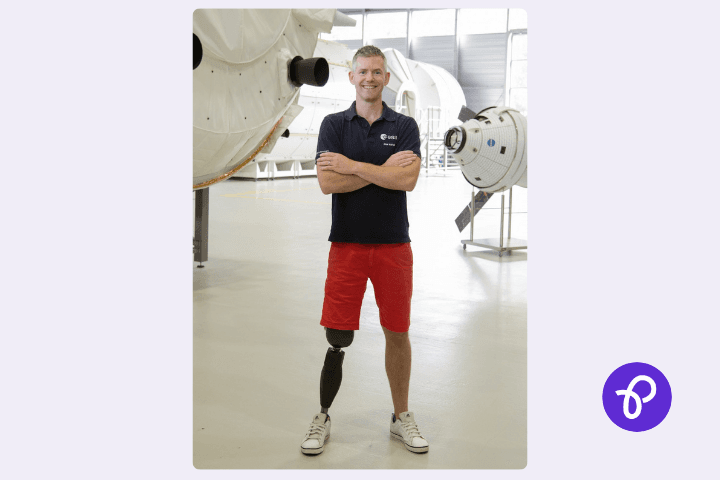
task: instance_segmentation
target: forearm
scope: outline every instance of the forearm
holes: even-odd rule
[[[342,174],[328,170],[322,170],[318,169],[318,179],[321,189],[324,194],[341,193],[345,193],[357,190],[370,184],[370,182],[352,174]]]
[[[360,162],[356,162],[354,169],[354,175],[365,181],[375,184],[381,187],[393,190],[412,191],[416,184],[419,172],[419,164],[406,167],[382,167],[367,163]]]

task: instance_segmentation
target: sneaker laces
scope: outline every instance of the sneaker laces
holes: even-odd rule
[[[313,438],[321,439],[323,436],[325,428],[326,428],[325,425],[319,425],[311,422],[310,427],[307,436],[308,439]]]
[[[405,422],[400,422],[409,439],[416,437],[422,437],[419,431],[417,424],[413,421],[409,421]]]

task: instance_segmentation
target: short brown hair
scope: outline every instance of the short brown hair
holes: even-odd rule
[[[373,57],[378,56],[383,58],[384,64],[384,71],[387,72],[387,61],[385,56],[379,48],[375,46],[371,45],[366,45],[357,50],[353,57],[352,62],[352,67],[354,72],[357,66],[357,57]]]

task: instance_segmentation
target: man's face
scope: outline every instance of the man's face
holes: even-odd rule
[[[356,93],[356,100],[363,100],[371,103],[382,99],[382,88],[389,83],[390,73],[384,71],[384,61],[382,57],[377,56],[371,57],[358,57],[356,60],[356,66],[355,71],[349,72],[349,78],[351,83],[355,85]]]

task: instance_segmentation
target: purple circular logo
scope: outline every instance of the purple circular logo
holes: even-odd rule
[[[668,414],[672,401],[672,392],[668,381],[661,371],[651,365],[644,363],[636,362],[626,364],[618,368],[609,376],[604,385],[602,397],[604,409],[610,420],[619,427],[629,431],[640,432],[652,429],[661,423]]]

